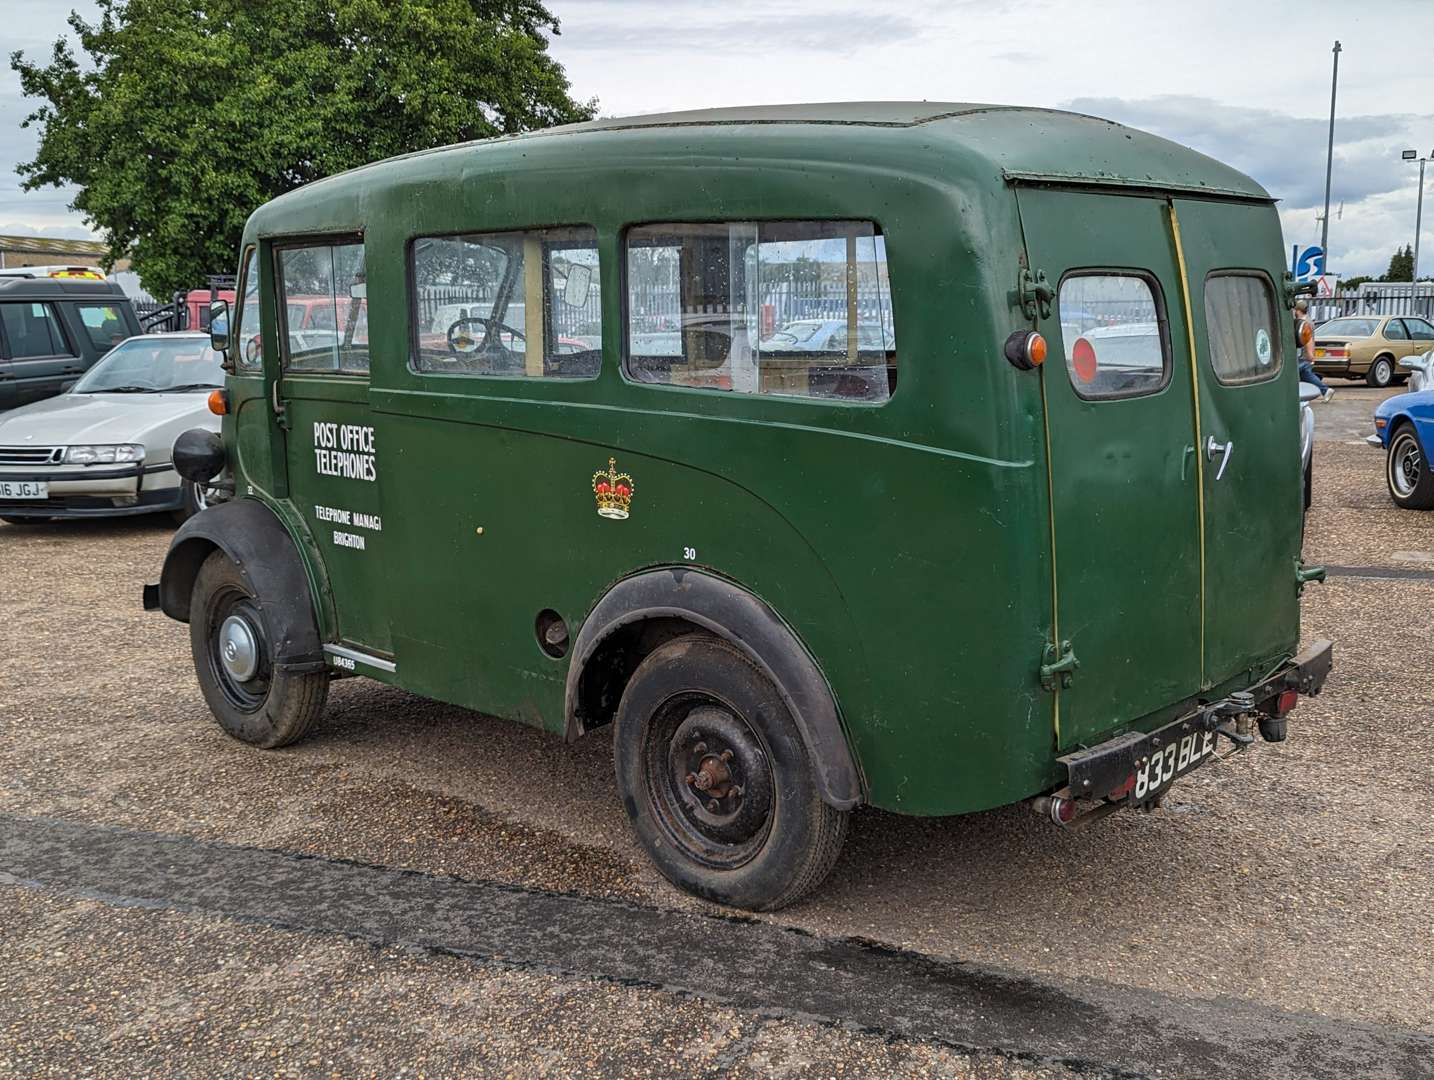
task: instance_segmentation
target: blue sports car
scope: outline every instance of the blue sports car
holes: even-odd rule
[[[1434,509],[1434,473],[1431,469],[1426,449],[1434,447],[1434,389],[1425,389],[1388,398],[1377,406],[1374,413],[1375,434],[1368,437],[1367,442],[1386,450],[1386,479],[1392,500],[1402,508],[1425,510]]]

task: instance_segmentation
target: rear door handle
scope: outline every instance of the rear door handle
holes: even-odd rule
[[[1217,454],[1221,456],[1221,461],[1215,477],[1217,482],[1222,478],[1225,471],[1233,454],[1234,440],[1221,444],[1211,435],[1206,445],[1207,459],[1213,462]]]

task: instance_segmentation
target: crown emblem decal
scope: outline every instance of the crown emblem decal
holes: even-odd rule
[[[615,466],[615,458],[610,458],[607,470],[593,473],[592,488],[596,498],[597,512],[602,517],[619,520],[628,518],[632,495],[636,485],[627,473],[617,473]]]

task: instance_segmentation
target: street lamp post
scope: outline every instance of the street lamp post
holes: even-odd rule
[[[1425,169],[1427,162],[1434,158],[1434,152],[1425,157],[1420,157],[1417,151],[1412,149],[1401,152],[1404,161],[1419,161],[1419,177],[1416,216],[1416,227],[1413,254],[1413,264],[1411,276],[1411,300],[1417,293],[1417,289],[1420,249],[1420,236],[1422,229],[1422,200],[1424,187]]]

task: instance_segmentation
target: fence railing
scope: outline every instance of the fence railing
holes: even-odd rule
[[[1434,316],[1434,291],[1421,291],[1416,294],[1409,292],[1350,292],[1330,297],[1313,299],[1310,304],[1310,316],[1317,325],[1335,318],[1347,316],[1409,315],[1429,319]]]

